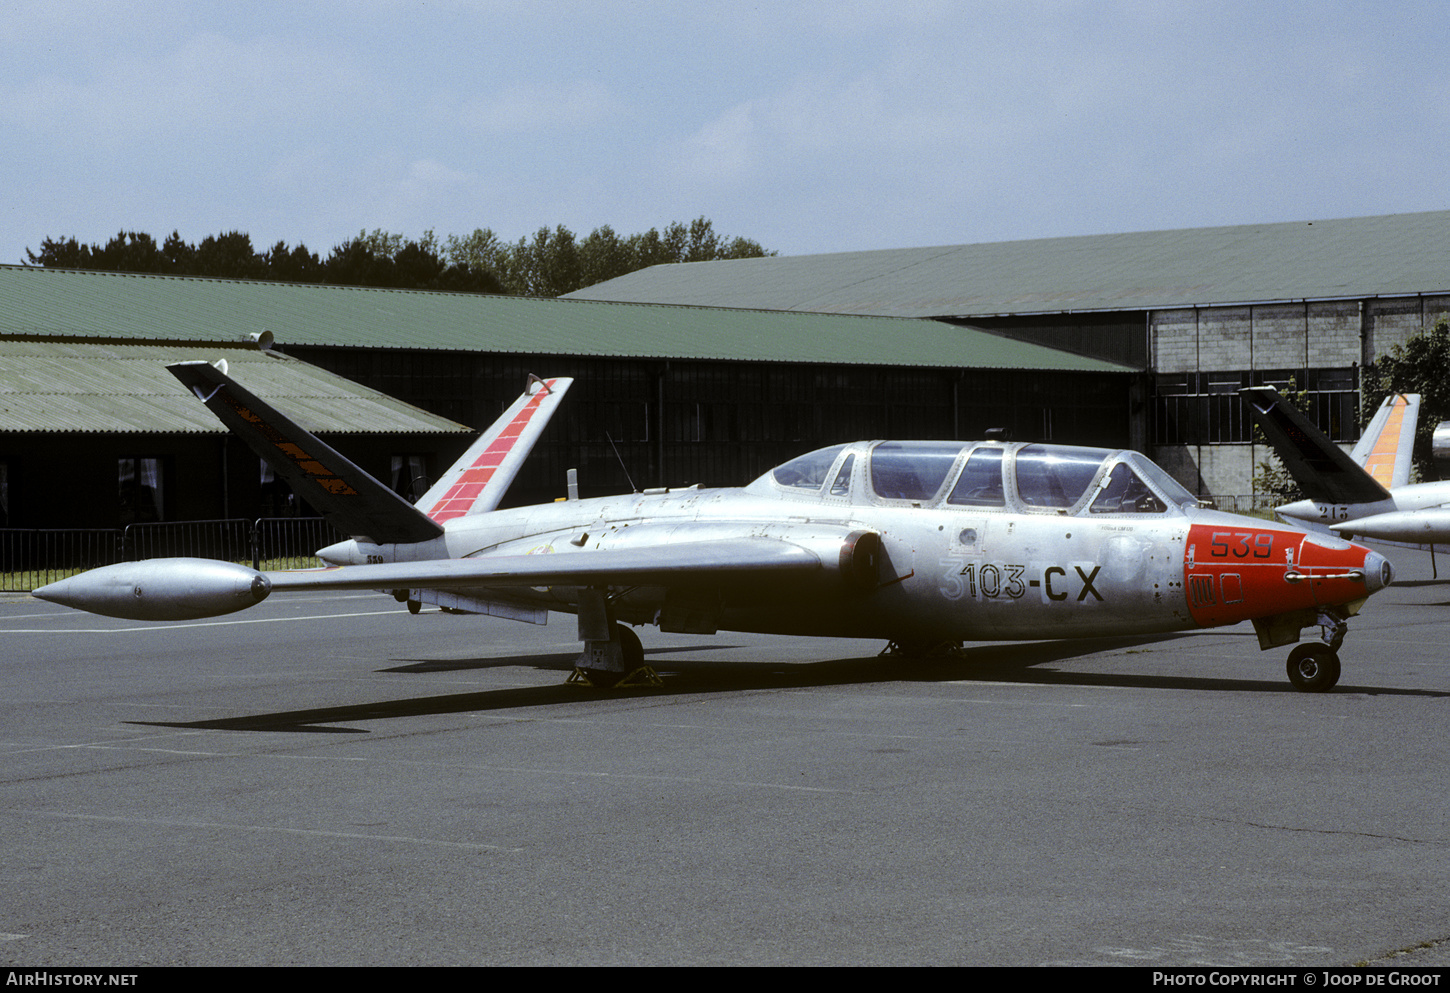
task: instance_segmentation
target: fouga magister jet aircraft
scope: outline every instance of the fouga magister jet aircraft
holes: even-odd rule
[[[414,507],[207,363],[183,363],[170,370],[334,524],[354,537],[318,552],[334,568],[260,573],[245,565],[196,559],[159,559],[104,567],[40,588],[37,597],[132,620],[175,620],[232,613],[285,590],[386,590],[415,610],[420,602],[543,624],[552,609],[576,614],[584,650],[573,678],[603,687],[650,677],[633,625],[654,624],[664,631],[709,634],[718,630],[885,639],[892,654],[921,655],[969,640],[1020,640],[1156,634],[1253,621],[1262,649],[1298,642],[1302,628],[1320,626],[1324,640],[1298,646],[1289,657],[1288,678],[1301,691],[1333,687],[1348,618],[1393,576],[1383,556],[1348,541],[1201,508],[1195,498],[1143,455],[1130,451],[1005,442],[855,442],[814,451],[777,467],[743,488],[650,490],[606,498],[566,498],[553,504],[498,510],[499,499],[570,382],[532,379],[527,390]]]
[[[1334,530],[1343,534],[1420,544],[1450,541],[1450,481],[1409,483],[1414,438],[1421,400],[1419,394],[1396,394],[1386,397],[1352,452],[1346,454],[1269,386],[1239,390],[1254,418],[1307,498],[1275,508],[1278,515],[1314,528]]]

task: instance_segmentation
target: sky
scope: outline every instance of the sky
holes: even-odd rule
[[[0,263],[19,263],[47,237],[102,243],[123,229],[198,242],[210,234],[245,231],[259,249],[300,242],[322,255],[362,230],[444,238],[488,227],[507,242],[562,224],[581,236],[604,224],[623,235],[706,216],[720,235],[748,237],[784,255],[1450,210],[1450,24],[1442,0],[1195,2],[1191,0],[956,0],[759,0],[306,0],[192,3],[139,0],[0,0]]]

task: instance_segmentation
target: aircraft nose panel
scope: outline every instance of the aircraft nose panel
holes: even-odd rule
[[[1304,539],[1297,568],[1286,577],[1289,581],[1308,586],[1316,605],[1325,606],[1351,603],[1388,586],[1393,579],[1393,568],[1383,556],[1361,545],[1316,535],[1309,535]]]
[[[1394,572],[1393,565],[1384,556],[1372,551],[1366,556],[1364,567],[1366,578],[1366,587],[1369,593],[1376,592],[1391,585],[1394,580]]]
[[[1367,548],[1337,538],[1308,535],[1301,531],[1270,527],[1250,519],[1223,518],[1222,523],[1196,524],[1190,529],[1185,558],[1185,594],[1190,614],[1200,626],[1213,626],[1288,613],[1297,610],[1351,603],[1387,586],[1393,580],[1393,569],[1384,557]]]

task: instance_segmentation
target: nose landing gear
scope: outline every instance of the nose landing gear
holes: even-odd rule
[[[1343,641],[1348,628],[1347,620],[1336,611],[1322,607],[1318,613],[1317,621],[1323,632],[1323,642],[1301,644],[1292,651],[1287,661],[1286,669],[1289,680],[1296,689],[1306,692],[1324,692],[1336,685],[1342,671],[1337,650]]]
[[[1315,642],[1298,645],[1291,653],[1286,666],[1288,678],[1296,689],[1306,692],[1323,692],[1332,688],[1337,682],[1341,673],[1340,659],[1334,648],[1327,644]]]

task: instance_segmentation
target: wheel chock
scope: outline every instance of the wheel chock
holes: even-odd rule
[[[662,688],[664,684],[662,678],[648,665],[636,668],[616,680],[610,679],[615,673],[602,670],[586,670],[576,666],[567,679],[566,684],[598,689],[633,688]]]

